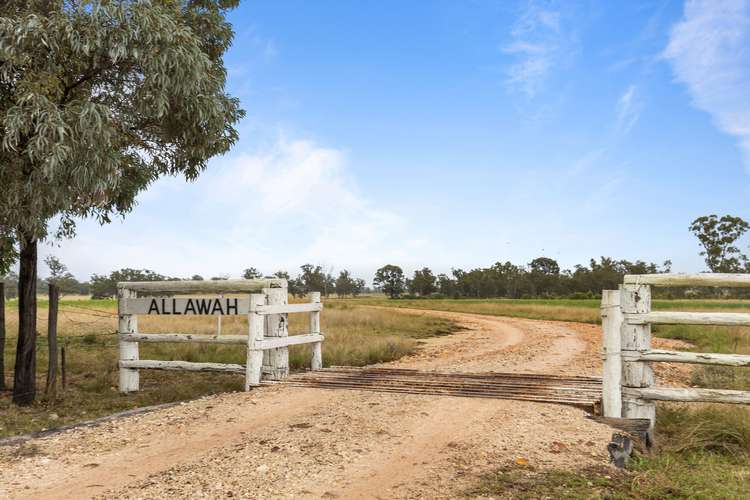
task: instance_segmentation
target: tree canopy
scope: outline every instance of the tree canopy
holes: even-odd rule
[[[226,10],[235,7],[239,0],[6,0],[0,4],[0,204],[0,273],[5,273],[10,262],[19,256],[19,329],[13,401],[27,405],[35,399],[35,369],[37,242],[47,236],[49,221],[59,216],[58,236],[72,236],[76,218],[95,217],[103,224],[132,210],[138,194],[163,175],[182,175],[189,180],[196,179],[211,157],[226,152],[238,138],[234,125],[243,115],[238,100],[224,92],[226,73],[222,57],[232,41],[232,28],[225,18]]]
[[[138,269],[124,268],[104,275],[93,274],[90,279],[90,291],[92,299],[102,299],[115,297],[117,293],[117,283],[127,281],[166,281],[177,280],[177,278],[171,278],[147,269]]]
[[[421,269],[415,270],[412,279],[408,281],[408,288],[410,293],[422,296],[427,296],[437,291],[436,284],[436,278],[428,267],[424,267]]]
[[[335,282],[335,291],[338,296],[344,297],[348,295],[356,296],[363,292],[365,287],[365,281],[362,279],[353,277],[350,271],[346,270],[341,270]]]
[[[748,258],[736,245],[737,240],[750,229],[750,225],[740,217],[725,215],[720,218],[716,215],[712,214],[707,216],[698,217],[690,224],[690,229],[698,239],[703,249],[699,254],[704,257],[707,266],[710,271],[727,273],[746,272],[748,267]]]
[[[405,290],[405,280],[403,271],[399,266],[393,265],[386,265],[377,270],[374,277],[373,284],[389,297],[394,298],[398,297]]]
[[[80,283],[69,271],[66,265],[53,255],[50,255],[43,259],[50,271],[50,276],[45,280],[47,284],[51,284],[58,287],[60,294],[85,294],[89,292],[88,284]]]
[[[183,174],[187,179],[195,179],[212,156],[226,152],[238,137],[233,125],[243,116],[238,101],[224,92],[226,73],[221,58],[231,41],[233,31],[223,15],[226,9],[236,6],[237,0],[199,1],[101,1],[79,0],[38,1],[10,0],[0,6],[0,166],[0,226],[5,232],[19,231],[29,238],[45,238],[49,219],[62,215],[61,234],[71,234],[75,217],[95,216],[102,222],[132,209],[136,195],[161,175]]]
[[[257,268],[253,267],[249,267],[244,270],[242,275],[244,279],[254,279],[261,278],[263,277],[263,273],[258,270]]]

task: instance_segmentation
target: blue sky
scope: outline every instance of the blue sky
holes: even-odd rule
[[[704,270],[695,239],[686,229],[693,218],[710,213],[750,216],[750,1],[460,1],[245,1],[231,15],[237,37],[226,59],[229,91],[240,98],[248,116],[240,125],[241,139],[230,154],[214,160],[195,184],[166,178],[142,196],[133,214],[104,228],[90,221],[80,223],[78,238],[41,250],[61,257],[79,278],[123,267],[149,268],[168,275],[237,275],[252,265],[267,273],[311,262],[370,278],[375,268],[391,262],[410,270],[426,265],[438,272],[489,265],[497,261],[528,262],[539,255],[554,257],[566,268],[600,255],[660,262],[671,258],[677,271]]]

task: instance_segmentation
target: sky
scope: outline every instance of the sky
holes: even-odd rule
[[[750,217],[750,0],[633,1],[345,1],[244,1],[230,16],[236,35],[226,58],[228,91],[239,98],[248,115],[239,125],[240,139],[230,153],[210,161],[208,169],[192,184],[178,177],[160,180],[139,197],[138,207],[124,219],[101,228],[95,221],[80,221],[76,238],[40,247],[40,255],[56,254],[79,279],[125,267],[146,268],[171,276],[238,276],[250,265],[268,274],[284,268],[294,274],[303,263],[319,264],[335,273],[344,268],[369,280],[375,269],[390,262],[408,271],[427,265],[437,272],[488,266],[500,260],[523,264],[539,256],[553,257],[566,269],[599,256],[658,262],[671,258],[675,272],[704,271],[697,242],[687,227],[698,216],[714,213]]]

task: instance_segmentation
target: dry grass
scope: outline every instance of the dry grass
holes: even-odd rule
[[[391,300],[383,298],[368,298],[354,299],[339,299],[335,301],[352,304],[363,304],[399,308],[411,308],[501,316],[589,323],[596,323],[600,321],[598,301],[586,300],[550,300],[534,299],[524,300],[502,299],[407,299]]]
[[[467,498],[538,499],[542,498],[581,499],[628,499],[653,500],[689,498],[694,499],[747,499],[750,474],[747,467],[716,454],[694,454],[688,457],[667,453],[662,453],[650,458],[643,458],[635,462],[627,473],[603,467],[584,470],[559,470],[537,469],[509,464],[490,473],[483,474],[472,488],[465,492]]]
[[[660,408],[657,420],[659,427],[659,446],[661,450],[671,453],[711,453],[725,456],[744,464],[750,456],[750,412],[747,407],[726,405],[672,404]]]
[[[600,323],[599,299],[434,299],[405,299],[391,300],[381,296],[369,296],[355,299],[336,299],[343,303],[375,305],[397,308],[408,308],[425,309],[535,319],[591,323]],[[750,312],[750,301],[744,300],[653,300],[653,310],[710,311],[730,309],[734,312]]]
[[[141,391],[127,396],[120,395],[117,390],[116,302],[110,301],[66,300],[61,301],[58,331],[60,343],[67,346],[68,389],[54,401],[47,401],[41,393],[36,404],[25,409],[11,405],[9,392],[0,395],[0,436],[37,431],[92,418],[131,408],[193,398],[212,393],[242,390],[243,377],[233,374],[174,372],[141,370]],[[415,351],[420,338],[451,333],[457,326],[448,320],[402,314],[343,304],[327,304],[321,316],[321,329],[326,335],[323,351],[325,365],[360,365],[393,360]],[[141,358],[245,364],[245,350],[242,345],[164,344],[141,344]],[[216,317],[139,317],[139,330],[145,333],[175,332],[212,334],[216,332]],[[43,389],[47,360],[46,337],[46,302],[40,302],[38,322],[39,331],[37,368],[39,389]],[[6,381],[11,384],[17,329],[17,304],[11,301],[7,315],[9,336],[6,351]],[[223,317],[222,334],[244,334],[247,330],[247,320],[243,317]],[[310,366],[309,347],[301,346],[290,349],[290,363],[293,370]],[[307,314],[290,315],[290,334],[306,333],[308,326]]]

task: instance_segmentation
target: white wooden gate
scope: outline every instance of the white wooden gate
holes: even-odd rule
[[[644,418],[650,420],[652,428],[655,420],[655,401],[706,402],[750,404],[750,392],[731,390],[663,387],[655,385],[651,362],[666,362],[737,366],[750,366],[750,355],[699,353],[651,349],[651,324],[668,324],[750,326],[750,313],[680,312],[652,312],[651,307],[651,286],[676,287],[686,286],[717,287],[750,287],[750,274],[668,274],[626,275],[619,290],[603,290],[601,308],[602,316],[604,369],[603,380],[603,412],[605,417]]]
[[[313,343],[311,367],[314,371],[322,368],[322,344],[324,337],[320,331],[320,313],[322,306],[319,292],[312,292],[309,303],[288,304],[287,281],[282,279],[257,279],[253,280],[130,282],[118,283],[119,390],[125,393],[139,390],[139,369],[236,372],[245,374],[245,391],[260,384],[263,376],[271,380],[281,380],[289,374],[288,346],[309,343]],[[199,335],[179,333],[163,333],[159,334],[139,333],[137,315],[181,316],[186,315],[248,315],[248,331],[246,335]],[[180,361],[141,360],[139,354],[140,342],[158,342],[240,344],[247,346],[246,365]],[[288,313],[310,313],[310,329],[307,335],[288,336]],[[228,294],[246,294],[246,298],[227,297]],[[195,294],[200,296],[183,297]]]

